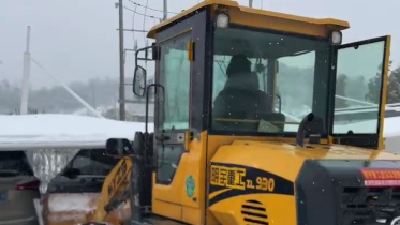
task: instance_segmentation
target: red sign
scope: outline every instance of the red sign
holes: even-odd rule
[[[400,186],[400,169],[361,169],[362,174],[365,180],[365,185],[368,186]]]

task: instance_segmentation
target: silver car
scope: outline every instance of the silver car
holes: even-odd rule
[[[1,151],[0,154],[0,225],[38,225],[38,220],[33,201],[36,198],[40,198],[40,180],[34,177],[33,171],[29,163],[25,151]]]

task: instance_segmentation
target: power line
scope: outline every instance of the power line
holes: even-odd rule
[[[98,111],[91,106],[85,101],[77,94],[70,88],[65,84],[56,76],[50,73],[46,70],[44,66],[37,61],[31,57],[30,60],[31,61],[35,64],[47,75],[51,77],[68,92],[73,96],[75,100],[76,100],[89,110],[92,114],[100,118],[104,118],[99,111]]]
[[[159,10],[155,9],[149,7],[133,1],[131,0],[127,0],[134,4],[138,6],[144,7],[145,8],[151,11],[159,12],[163,12],[163,10]],[[174,12],[168,12],[167,13],[174,14],[178,14],[180,13]]]
[[[137,12],[136,11],[131,9],[126,6],[123,6],[124,9],[132,12],[145,17],[153,18],[162,19],[161,17],[153,16],[144,14]]]

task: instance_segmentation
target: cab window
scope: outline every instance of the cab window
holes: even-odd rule
[[[346,134],[350,132],[357,134],[376,134],[378,131],[380,117],[379,117],[381,101],[383,64],[384,58],[385,41],[380,41],[361,45],[351,45],[347,47],[339,48],[338,53],[337,74],[336,79],[335,114],[333,130],[333,134]]]
[[[189,129],[190,87],[190,73],[191,63],[188,59],[188,43],[191,39],[191,33],[187,33],[178,36],[170,40],[160,43],[161,51],[160,74],[160,84],[164,86],[165,90],[163,102],[163,109],[160,113],[160,117],[159,130]]]
[[[327,105],[327,92],[329,45],[329,41],[297,37],[291,35],[271,33],[240,28],[216,28],[214,35],[212,91],[212,109],[211,128],[215,131],[271,133],[292,133],[297,132],[301,119],[311,112],[315,115],[322,118],[322,123],[326,123]]]

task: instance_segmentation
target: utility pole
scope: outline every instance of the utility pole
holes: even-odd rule
[[[253,0],[249,0],[249,7],[252,8],[253,8]]]
[[[123,37],[124,33],[123,26],[123,4],[122,0],[119,0],[118,4],[119,14],[119,64],[120,74],[119,95],[119,119],[122,121],[126,120],[125,119],[125,101],[124,103],[125,97],[125,90],[124,85],[125,81],[124,76],[124,41]]]
[[[30,84],[29,80],[30,72],[30,51],[29,53],[30,45],[30,26],[27,27],[26,49],[26,50],[24,54],[23,73],[22,85],[21,89],[20,110],[20,115],[27,115],[28,113],[28,108],[29,94]]]
[[[164,0],[163,3],[163,21],[166,20],[168,15],[166,14],[168,14],[167,11],[167,0]]]

